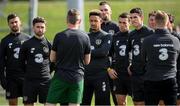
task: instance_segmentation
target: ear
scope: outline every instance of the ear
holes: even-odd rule
[[[144,20],[144,16],[142,16],[144,15],[140,16],[142,21]]]
[[[78,24],[81,24],[81,21],[83,20],[79,19],[78,20]]]
[[[165,24],[165,26],[169,28],[170,26],[171,28],[171,24],[170,21],[167,21]]]
[[[110,7],[110,15],[112,15],[112,11]]]
[[[100,18],[100,22],[102,25],[103,21],[102,18]]]

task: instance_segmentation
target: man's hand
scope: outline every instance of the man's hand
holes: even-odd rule
[[[7,84],[6,79],[7,78],[0,78],[0,82],[3,89],[6,89]]]
[[[117,73],[114,69],[108,68],[108,70],[107,70],[109,75],[111,79],[115,79],[119,77],[117,77],[118,74]]]
[[[127,69],[128,71],[128,73],[131,77],[132,73],[130,69],[131,65],[129,65]]]

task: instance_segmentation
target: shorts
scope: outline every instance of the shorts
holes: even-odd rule
[[[114,87],[113,92],[116,94],[123,95],[127,95],[131,96],[132,95],[131,84],[131,79],[130,78],[132,77],[126,76],[119,76],[118,78],[114,80]]]
[[[179,78],[180,76],[180,72],[178,70],[177,73],[177,80],[178,88],[177,95],[177,99],[180,100],[180,78]]]
[[[92,97],[94,93],[95,103],[95,105],[100,105],[104,106],[106,105],[110,105],[110,88],[109,84],[108,75],[106,74],[99,77],[97,76],[93,76],[96,78],[92,79],[89,79],[85,78],[84,83],[84,89],[83,100],[82,105],[90,105],[91,103]]]
[[[28,104],[37,102],[37,96],[39,100],[39,103],[46,103],[46,100],[47,96],[50,83],[50,80],[42,82],[42,83],[39,81],[38,80],[36,81],[25,80],[24,82],[23,93],[23,103]]]
[[[159,100],[163,100],[165,105],[176,105],[177,95],[177,86],[176,79],[174,78],[170,78],[172,79],[168,79],[159,81],[145,81],[144,85],[145,93],[145,104],[148,105],[158,105],[159,101]]]
[[[23,83],[24,79],[22,78],[8,78],[7,81],[6,95],[6,99],[12,99],[16,98],[24,96],[23,95]]]
[[[135,102],[140,102],[144,101],[144,78],[143,80],[142,76],[133,76],[131,77],[132,89],[132,100]]]
[[[51,81],[51,82],[47,98],[47,103],[54,103],[52,104],[59,103],[73,103],[80,104],[82,102],[83,88],[84,80],[81,81],[77,83],[69,83],[59,78],[58,78],[57,74],[55,74]]]

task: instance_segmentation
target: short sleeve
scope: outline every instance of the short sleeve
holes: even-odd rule
[[[57,51],[57,47],[58,39],[58,35],[57,33],[53,41],[52,49],[53,51]]]
[[[84,54],[90,54],[91,50],[91,46],[89,37],[87,36],[86,46]]]

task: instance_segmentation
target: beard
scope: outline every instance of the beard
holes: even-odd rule
[[[105,16],[101,18],[103,19],[101,20],[105,21],[109,21],[108,17],[106,16]]]
[[[18,27],[12,27],[11,30],[13,32],[17,32],[21,29]]]
[[[39,37],[41,37],[45,34],[42,32],[37,32],[35,34]]]

